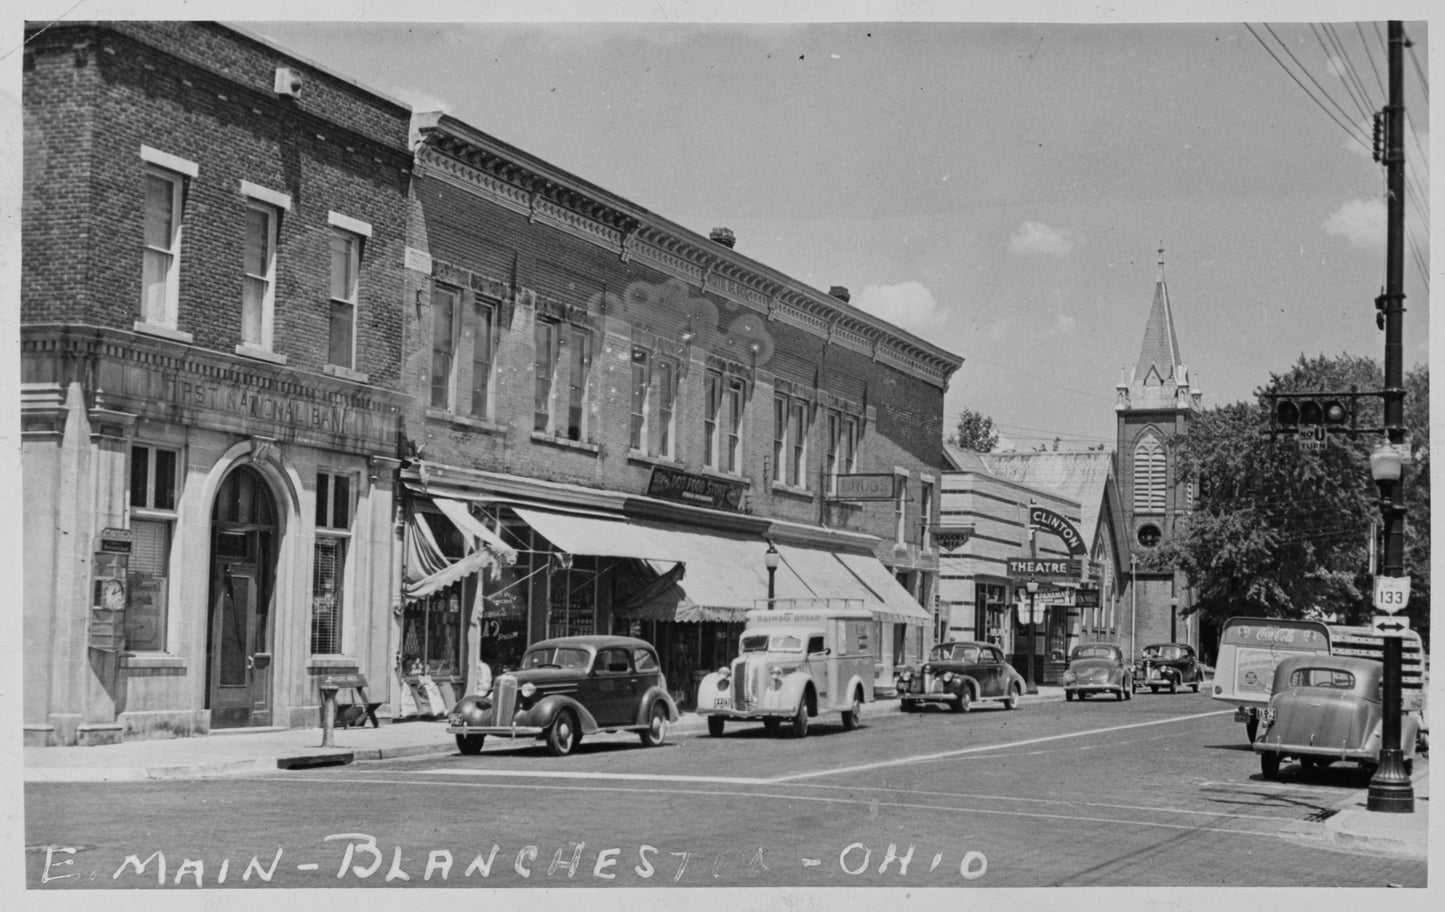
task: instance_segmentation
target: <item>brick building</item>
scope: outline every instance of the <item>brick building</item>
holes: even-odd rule
[[[768,597],[765,556],[770,540],[782,556],[772,581],[776,599],[855,598],[875,611],[879,683],[890,687],[894,665],[916,660],[927,647],[937,563],[926,529],[936,513],[943,393],[960,359],[850,306],[846,289],[823,294],[744,256],[726,228],[702,237],[446,115],[419,115],[407,261],[405,383],[415,394],[405,414],[403,480],[411,541],[432,537],[440,554],[407,566],[401,670],[465,689],[477,657],[495,669],[514,663],[527,643],[552,635],[610,630],[644,636],[659,645],[673,690],[690,705],[696,680],[729,658],[744,612]],[[485,550],[488,535],[517,552],[517,563],[455,578],[428,569]],[[878,501],[852,498],[848,485],[870,482]]]
[[[24,528],[24,720],[26,744],[91,743],[247,726],[316,724],[319,674],[361,670],[384,680],[391,663],[388,621],[395,601],[393,492],[402,391],[401,356],[406,201],[410,166],[408,109],[231,28],[201,22],[113,22],[27,27],[23,70],[24,160],[21,350]]]
[[[21,342],[25,588],[25,742],[54,745],[202,733],[218,727],[317,725],[322,674],[360,671],[392,717],[445,709],[483,663],[500,669],[545,635],[618,629],[649,637],[661,647],[675,691],[690,703],[696,675],[727,658],[744,611],[767,600],[854,599],[874,611],[878,682],[928,648],[938,563],[928,532],[937,512],[944,389],[961,359],[849,305],[847,291],[818,292],[737,252],[730,231],[704,238],[451,118],[423,115],[231,26],[183,22],[57,24],[26,30]]]

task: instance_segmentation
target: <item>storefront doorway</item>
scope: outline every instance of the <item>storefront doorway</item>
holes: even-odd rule
[[[275,575],[276,513],[267,484],[256,470],[242,466],[229,474],[222,484],[213,509],[208,630],[207,693],[212,729],[270,725],[272,720],[271,611]]]

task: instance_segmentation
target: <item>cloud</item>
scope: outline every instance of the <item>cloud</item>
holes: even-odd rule
[[[938,327],[947,317],[947,311],[937,303],[931,291],[918,281],[909,281],[893,285],[865,287],[853,302],[860,309],[890,322],[907,331],[918,332]]]
[[[1349,200],[1326,219],[1322,226],[1327,234],[1346,239],[1353,247],[1375,247],[1381,245],[1385,239],[1386,209],[1382,198]]]
[[[1009,247],[1012,252],[1022,255],[1035,254],[1043,254],[1061,257],[1066,256],[1071,250],[1074,244],[1068,232],[1055,229],[1044,223],[1035,221],[1025,221],[1009,240]]]

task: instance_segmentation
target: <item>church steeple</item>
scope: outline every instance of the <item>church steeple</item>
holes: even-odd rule
[[[1164,249],[1161,241],[1154,295],[1137,362],[1128,377],[1118,385],[1120,408],[1171,408],[1198,409],[1200,394],[1194,391],[1189,372],[1180,354],[1170,299],[1164,272]]]
[[[1156,386],[1175,381],[1183,367],[1179,354],[1179,350],[1164,272],[1164,249],[1160,243],[1156,283],[1152,305],[1145,331],[1140,353],[1131,380],[1137,383]]]

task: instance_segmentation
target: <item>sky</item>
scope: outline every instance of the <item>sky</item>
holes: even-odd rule
[[[1193,22],[1138,22],[1149,5],[1111,4],[1108,21],[1045,22],[1064,11],[1097,17],[1098,8],[1068,3],[970,4],[970,14],[994,21],[959,21],[955,7],[936,3],[500,3],[479,11],[418,0],[407,4],[170,4],[190,15],[221,18],[421,111],[439,109],[702,235],[722,225],[736,232],[737,251],[820,290],[845,285],[854,303],[963,358],[945,397],[945,428],[967,407],[992,417],[1007,446],[1113,447],[1115,387],[1137,360],[1162,258],[1183,359],[1207,408],[1243,400],[1304,354],[1384,356],[1372,305],[1385,280],[1385,171],[1371,156],[1367,113],[1384,105],[1386,45],[1383,15],[1407,19],[1406,87],[1409,239],[1406,254],[1406,367],[1428,359],[1428,112],[1421,77],[1429,60],[1424,4],[1316,3],[1306,9],[1332,23],[1313,26],[1281,4],[1225,3],[1182,13]],[[69,18],[107,18],[111,6],[85,1],[51,5]]]

